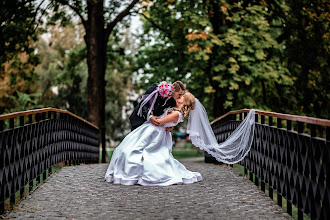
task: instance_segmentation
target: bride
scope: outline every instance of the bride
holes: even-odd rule
[[[188,184],[203,180],[201,174],[197,172],[192,172],[188,170],[178,161],[172,156],[172,140],[171,133],[165,131],[165,127],[172,127],[183,121],[185,117],[189,116],[187,131],[192,144],[209,153],[219,161],[229,164],[237,163],[243,159],[248,153],[251,147],[253,141],[255,122],[255,110],[251,109],[249,113],[241,123],[223,143],[218,144],[209,122],[207,114],[202,104],[191,93],[187,92],[184,96],[177,100],[177,106],[167,110],[161,115],[159,121],[162,126],[156,126],[147,121],[127,135],[114,152],[105,176],[105,180],[116,184],[131,185],[137,184],[149,186],[165,186],[175,184]]]
[[[116,184],[131,185],[138,184],[148,186],[166,186],[174,184],[189,184],[202,180],[201,174],[197,172],[192,172],[188,170],[178,161],[172,156],[172,140],[171,133],[165,130],[166,127],[172,127],[183,121],[186,116],[188,116],[190,110],[193,110],[195,103],[195,98],[191,93],[187,92],[184,96],[177,100],[177,107],[166,110],[159,120],[161,126],[155,126],[150,122],[146,122],[128,134],[114,152],[105,176],[105,180]]]

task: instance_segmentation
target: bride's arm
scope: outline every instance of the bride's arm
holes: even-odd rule
[[[178,121],[179,117],[179,113],[175,111],[171,113],[162,118],[159,118],[158,120],[160,124],[161,125],[172,122],[175,123]]]

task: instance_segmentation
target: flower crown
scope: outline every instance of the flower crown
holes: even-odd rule
[[[169,84],[165,81],[161,81],[163,82],[159,83],[157,90],[159,94],[163,97],[171,97],[173,95],[174,91],[173,85],[169,83]]]

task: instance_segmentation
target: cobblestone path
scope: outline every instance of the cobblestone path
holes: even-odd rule
[[[16,209],[6,214],[4,218],[26,219],[30,218],[39,219],[68,219],[72,220],[89,219],[188,219],[270,219],[290,219],[291,217],[287,214],[275,203],[252,183],[231,167],[187,161],[181,161],[189,170],[201,172],[204,181],[188,185],[175,185],[167,187],[153,187],[116,185],[105,182],[103,178],[108,164],[85,165],[66,167],[57,172],[23,201],[19,203]]]

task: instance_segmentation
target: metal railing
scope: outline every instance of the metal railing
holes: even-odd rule
[[[98,127],[75,115],[67,111],[51,108],[42,109],[13,113],[0,116],[0,215],[5,211],[5,201],[10,199],[10,204],[15,204],[15,194],[19,192],[20,196],[23,197],[27,185],[30,192],[33,188],[33,181],[41,183],[41,175],[43,180],[52,173],[52,166],[64,161],[69,164],[90,163],[98,163],[99,159]]]
[[[313,219],[330,219],[330,120],[291,115],[262,111],[256,111],[254,140],[249,154],[240,163],[244,168],[244,172],[259,188],[259,180],[261,189],[265,192],[265,184],[269,185],[269,195],[273,200],[273,190],[277,191],[277,202],[282,208],[282,196],[287,200],[287,212],[292,216],[292,203],[298,210],[298,219],[303,219],[303,212]],[[242,109],[244,110],[231,111],[210,123],[219,143],[225,141],[246,115],[250,109]]]

